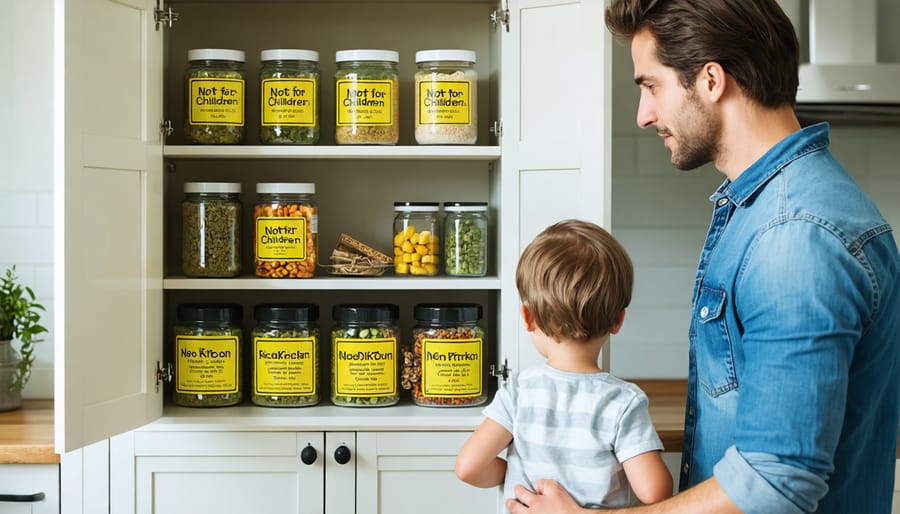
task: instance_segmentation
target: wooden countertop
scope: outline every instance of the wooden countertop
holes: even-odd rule
[[[17,410],[0,412],[0,464],[59,464],[59,455],[55,453],[54,440],[54,413],[53,400],[23,400],[23,407]]]
[[[683,432],[687,384],[685,380],[633,380],[648,395],[650,416],[666,451],[671,452],[681,452],[683,443]]]

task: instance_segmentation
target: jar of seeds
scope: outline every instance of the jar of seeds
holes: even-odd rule
[[[242,208],[239,196],[241,189],[241,183],[207,182],[189,182],[184,184],[184,199],[182,203],[182,272],[187,277],[234,277],[241,273],[241,216]]]
[[[477,139],[477,73],[474,67],[476,59],[476,52],[468,50],[441,49],[416,51],[417,70],[414,77],[415,87],[415,136],[418,144],[474,144]]]
[[[400,309],[395,304],[338,304],[333,307],[332,315],[334,322],[331,335],[332,351],[332,385],[331,398],[334,405],[364,407],[395,405],[399,401],[398,380],[398,346],[399,334],[397,324]]]
[[[319,71],[318,67],[319,55],[317,51],[297,49],[271,49],[260,52],[261,68],[259,73],[261,105],[261,122],[259,134],[261,143],[290,145],[301,144],[315,144],[319,138]]]
[[[453,276],[468,276],[472,277],[485,276],[487,269],[487,253],[488,223],[487,214],[488,206],[486,202],[445,202],[442,207],[445,213],[444,224],[444,267],[447,274]]]
[[[194,407],[213,407],[234,405],[242,402],[241,359],[242,337],[242,306],[235,304],[182,304],[177,307],[177,320],[174,328],[175,382],[173,401],[176,405]]]
[[[189,68],[186,75],[186,113],[185,122],[187,138],[191,143],[202,144],[239,144],[243,142],[245,134],[245,73],[244,69],[245,53],[239,50],[221,49],[193,49],[188,51]]]
[[[414,309],[415,325],[412,331],[412,346],[402,349],[403,362],[401,374],[401,386],[411,391],[414,402],[418,405],[440,407],[454,407],[480,405],[486,401],[485,379],[484,332],[478,323],[482,316],[482,306],[478,304],[454,303],[417,304]]]
[[[313,405],[319,403],[319,330],[318,325],[319,309],[316,304],[262,304],[254,307],[254,316],[256,323],[251,335],[251,363],[252,401],[255,405],[274,407],[295,407]]]
[[[399,76],[397,66],[399,55],[397,51],[360,49],[337,51],[335,81],[336,117],[335,140],[336,144],[369,144],[396,145],[399,140]]]

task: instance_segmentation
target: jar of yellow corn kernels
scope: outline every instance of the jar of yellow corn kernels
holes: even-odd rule
[[[256,271],[256,276],[270,278],[309,278],[314,276],[317,258],[317,206],[313,198],[315,191],[315,183],[257,183],[258,200],[254,208],[254,233],[255,237],[254,252]]]
[[[394,269],[396,274],[402,276],[434,276],[438,274],[440,259],[440,226],[438,220],[439,202],[394,202],[395,215],[393,224],[394,230],[393,242],[394,246]]]

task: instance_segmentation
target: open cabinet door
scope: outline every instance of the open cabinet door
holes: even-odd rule
[[[537,234],[552,223],[570,218],[584,219],[610,229],[611,142],[611,39],[604,25],[604,0],[508,0],[509,22],[502,39],[501,117],[503,122],[502,151],[504,217],[501,221],[503,270],[503,291],[515,291],[514,272],[518,255]],[[513,370],[518,371],[544,361],[534,348],[518,316],[518,297],[504,294],[501,307],[504,325],[511,322],[518,327],[518,360],[509,359]],[[605,349],[601,365],[608,370],[608,355]]]
[[[61,454],[145,424],[162,415],[162,388],[157,392],[155,370],[162,357],[163,328],[162,317],[162,138],[159,127],[162,119],[162,32],[154,24],[155,0],[55,0],[54,80],[55,84],[54,191],[56,211],[54,215],[55,360],[56,450]]]

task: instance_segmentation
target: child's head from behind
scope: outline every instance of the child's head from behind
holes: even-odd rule
[[[592,223],[578,220],[566,220],[548,227],[527,246],[520,258],[516,272],[516,283],[521,301],[530,312],[538,329],[554,340],[585,341],[611,333],[619,322],[621,314],[630,303],[633,283],[633,267],[627,252],[606,230]]]

